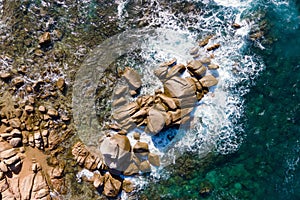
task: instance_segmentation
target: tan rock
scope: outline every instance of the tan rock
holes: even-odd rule
[[[196,55],[198,53],[199,49],[199,47],[192,47],[194,48],[190,49],[189,53],[191,54],[189,55]]]
[[[104,183],[104,179],[105,177],[100,174],[96,173],[94,175],[94,179],[93,184],[95,188],[101,187]]]
[[[11,73],[7,72],[1,72],[0,74],[0,78],[3,79],[7,79],[11,78],[12,74],[11,76]]]
[[[20,128],[21,124],[21,122],[19,118],[12,118],[14,119],[10,119],[9,122],[10,126],[14,128]]]
[[[43,105],[39,106],[38,110],[42,113],[46,112],[46,110],[45,106],[41,106]]]
[[[39,40],[39,44],[41,45],[48,44],[51,42],[51,37],[49,32],[45,32],[40,36]]]
[[[211,75],[206,75],[208,76],[205,76],[199,80],[203,87],[207,87],[207,88],[212,86],[217,85],[218,81],[215,77]]]
[[[105,182],[103,192],[104,195],[108,197],[116,197],[119,193],[121,188],[122,182],[117,179],[113,178],[110,174],[106,173],[105,176]]]
[[[103,155],[105,163],[109,168],[114,169],[120,171],[125,171],[129,165],[130,164],[131,156],[131,147],[129,139],[126,136],[122,135],[116,134],[111,137],[106,137],[103,141],[100,147],[100,150]]]
[[[29,113],[33,112],[34,111],[34,107],[30,105],[26,105],[25,107],[25,111]]]
[[[64,78],[61,77],[57,79],[59,80],[56,81],[56,85],[59,90],[63,91],[65,87],[66,84]]]
[[[211,46],[207,47],[207,51],[210,51],[215,50],[221,46],[218,42],[217,44],[215,44]]]
[[[176,65],[177,61],[177,59],[176,58],[172,58],[172,59],[161,64],[160,66],[163,67],[165,66],[170,67],[174,65]]]
[[[112,115],[113,119],[114,119],[118,122],[120,122],[124,120],[125,119],[127,119],[136,112],[138,111],[139,107],[137,103],[136,102],[132,102],[130,103],[120,107],[113,111],[113,117]]]
[[[123,76],[128,83],[130,87],[130,89],[136,90],[137,89],[141,87],[142,83],[140,75],[133,69],[128,67],[126,67],[124,71]]]
[[[124,191],[127,193],[129,193],[133,191],[134,190],[134,186],[132,182],[129,180],[125,180],[127,179],[123,180],[122,185],[123,192]]]
[[[185,70],[186,69],[184,65],[182,64],[177,64],[173,66],[168,72],[166,76],[167,79],[172,77],[174,76],[178,76],[182,75],[182,74]]]
[[[241,28],[241,25],[237,23],[233,23],[232,26],[233,28],[237,29]]]
[[[177,108],[175,101],[173,98],[166,96],[168,95],[163,94],[160,94],[156,96],[159,97],[164,104],[166,104],[169,109],[174,110]]]
[[[5,151],[0,152],[0,158],[5,159],[11,158],[12,157],[16,155],[18,153],[14,150],[16,149],[13,149],[11,145],[9,146],[12,148],[8,149],[4,150]]]
[[[133,150],[133,152],[137,155],[143,156],[147,156],[149,153],[149,147],[147,143],[143,142],[138,142],[134,145]]]
[[[35,176],[34,179],[32,189],[31,198],[34,199],[42,199],[44,197],[48,197],[46,198],[50,199],[50,192],[49,187],[44,176],[40,170]]]
[[[114,94],[113,98],[116,99],[120,97],[122,97],[126,96],[126,93],[127,95],[129,89],[128,86],[119,86],[114,90]]]
[[[122,106],[126,104],[127,102],[127,100],[123,97],[122,97],[115,99],[112,103],[112,107],[114,108]]]
[[[5,165],[1,160],[0,162],[0,171],[5,172],[9,171],[8,170],[7,165],[6,167],[6,163]],[[1,179],[1,178],[0,177],[0,179]]]
[[[21,137],[22,135],[21,131],[18,129],[14,129],[11,131],[11,135],[14,137]]]
[[[35,174],[31,173],[33,174],[26,175],[28,176],[21,177],[20,181],[20,185],[22,185],[22,187],[20,187],[20,189],[21,195],[23,200],[27,199],[29,200],[31,195],[32,188],[35,175]]]
[[[146,172],[150,172],[151,171],[151,167],[148,161],[146,160],[142,162],[141,162],[139,166],[140,171],[146,173]]]
[[[48,108],[47,114],[52,117],[58,117],[59,114],[57,110],[50,108],[49,110]]]
[[[136,140],[139,140],[140,138],[140,134],[138,132],[134,132],[133,134],[133,138]]]
[[[199,46],[203,47],[207,45],[209,41],[213,36],[211,35],[207,35],[209,36],[206,36],[203,40],[199,42]]]
[[[50,174],[51,178],[61,178],[63,175],[64,170],[64,166],[62,165],[58,165],[54,167],[53,167]]]
[[[215,70],[219,68],[219,65],[215,64],[212,64],[212,63],[208,65],[208,69],[211,70]]]
[[[155,107],[151,107],[153,108],[150,108],[148,113],[147,120],[147,128],[149,132],[153,134],[157,134],[159,132],[164,128],[167,116],[166,112],[164,111],[159,110]]]
[[[130,176],[136,174],[140,173],[139,172],[139,169],[137,165],[133,162],[132,162],[124,172],[123,174],[126,176]]]
[[[179,98],[189,96],[195,95],[193,90],[190,86],[186,79],[178,77],[175,76],[168,80],[164,83],[164,92],[168,97]]]
[[[156,76],[162,81],[164,81],[166,78],[168,71],[168,66],[163,66],[165,67],[160,67],[154,70],[154,72],[155,76]]]
[[[153,153],[149,153],[148,156],[148,160],[151,165],[156,166],[160,166],[160,160],[159,156]]]
[[[200,60],[201,63],[206,65],[210,64],[211,60],[211,58],[209,57],[205,57]]]
[[[9,186],[7,182],[7,179],[5,178],[1,180],[0,181],[0,193],[2,193],[9,188]]]
[[[14,156],[9,158],[8,158],[4,160],[3,160],[6,165],[10,165],[15,164],[20,161],[20,157],[17,155]]]

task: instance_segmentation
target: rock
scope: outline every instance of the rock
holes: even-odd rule
[[[131,96],[136,96],[138,93],[134,90],[130,90],[129,93]]]
[[[211,60],[211,58],[209,57],[204,57],[206,58],[202,58],[200,61],[201,63],[206,65],[210,64]]]
[[[23,78],[19,77],[17,77],[12,80],[12,84],[16,87],[20,87],[25,84],[23,83],[25,82]]]
[[[219,65],[215,64],[209,64],[208,67],[209,70],[214,70],[219,69]]]
[[[199,80],[203,87],[207,87],[207,88],[215,85],[219,82],[218,81],[215,77],[211,75],[206,75],[208,76],[205,76]]]
[[[56,85],[59,90],[63,91],[65,87],[65,82],[64,78],[61,77],[57,79],[59,80],[56,81]]]
[[[123,97],[122,97],[115,99],[112,103],[112,107],[114,108],[122,106],[126,104],[127,102],[127,100]]]
[[[13,138],[8,142],[14,147],[22,146],[21,145],[22,143],[22,139],[20,138]]]
[[[13,136],[11,137],[21,137],[22,135],[21,131],[18,129],[13,129],[10,134]]]
[[[165,125],[167,116],[165,111],[158,110],[157,107],[153,106],[155,107],[150,108],[148,113],[147,120],[147,128],[149,132],[155,135],[163,129]]]
[[[172,77],[174,76],[178,76],[182,75],[182,74],[185,70],[186,69],[184,65],[182,64],[177,64],[173,66],[168,72],[166,76],[167,79]]]
[[[40,46],[41,45],[45,45],[51,43],[51,37],[49,32],[44,32],[43,35],[40,36],[39,41]]]
[[[208,36],[206,36],[203,40],[199,42],[199,46],[202,47],[206,46],[211,38],[214,36],[210,35]]]
[[[22,199],[31,199],[30,197],[32,189],[34,179],[35,175],[35,174],[31,173],[33,174],[30,174],[21,178],[20,183],[21,186],[22,184],[22,187],[20,187],[20,191],[21,193]]]
[[[169,97],[164,94],[160,94],[156,96],[159,97],[164,104],[166,104],[169,109],[174,110],[177,108],[175,100],[173,98]]]
[[[172,59],[168,61],[161,64],[160,66],[162,67],[167,66],[167,67],[171,67],[177,64],[177,59],[176,58],[172,58]]]
[[[21,124],[21,122],[19,118],[12,118],[14,119],[10,119],[9,122],[10,126],[14,128],[20,128]]]
[[[135,90],[140,88],[142,84],[141,78],[139,74],[134,70],[132,68],[126,67],[124,71],[123,76],[128,83],[130,87],[130,89],[131,89]]]
[[[25,107],[25,111],[29,113],[33,112],[34,111],[34,107],[30,105],[26,105]]]
[[[132,102],[130,103],[125,105],[118,108],[114,110],[112,115],[113,119],[114,119],[118,122],[122,122],[125,119],[127,119],[136,112],[138,111],[139,107],[137,103],[136,102]]]
[[[43,199],[51,199],[50,198],[50,192],[49,187],[43,174],[40,170],[35,176],[34,179],[32,188],[31,199],[42,199],[43,197],[47,197]]]
[[[46,110],[45,106],[39,106],[38,110],[42,113],[46,112]]]
[[[130,163],[130,164],[124,172],[123,174],[126,176],[130,176],[136,174],[140,173],[139,172],[139,169],[137,165],[133,162]]]
[[[0,181],[0,191],[1,197],[3,197],[3,194],[1,194],[2,193],[8,189],[9,187],[8,182],[7,184],[7,179],[5,178],[1,180]],[[14,200],[14,199],[15,198],[11,199]]]
[[[197,60],[192,60],[194,61],[190,61],[187,66],[187,70],[188,69],[190,74],[192,75],[190,76],[201,77],[204,73],[205,75],[206,69],[206,68],[201,62]]]
[[[147,156],[149,152],[149,147],[147,143],[143,142],[138,142],[134,145],[133,149],[133,152],[138,155],[143,156]]]
[[[4,173],[5,172],[1,171],[1,165],[0,167],[0,180],[1,180],[6,177],[4,177]],[[1,163],[0,162],[0,164],[1,164]]]
[[[169,97],[178,98],[190,96],[194,95],[194,92],[187,80],[183,78],[177,77],[175,76],[168,80],[164,83],[164,93]]]
[[[146,173],[146,172],[150,172],[151,171],[151,167],[148,161],[146,160],[142,162],[141,162],[139,166],[140,171]]]
[[[49,110],[48,108],[47,114],[52,117],[58,117],[59,114],[57,110],[50,108]]]
[[[0,74],[0,78],[3,79],[10,79],[12,77],[11,73],[7,72],[1,72]]]
[[[104,195],[108,197],[116,197],[119,193],[121,188],[122,182],[117,179],[113,178],[110,174],[106,173],[105,176],[105,182],[103,192]]]
[[[153,153],[149,153],[148,156],[148,160],[151,165],[156,166],[160,166],[160,160],[159,156]]]
[[[11,148],[0,152],[0,158],[5,159],[11,158],[12,157],[16,155],[17,153],[15,150],[15,148],[14,150],[10,144]]]
[[[94,175],[94,179],[93,184],[95,188],[97,188],[101,187],[104,183],[104,179],[105,177],[100,174],[96,173]]]
[[[218,42],[217,44],[215,44],[211,46],[207,47],[207,51],[210,51],[215,50],[221,46]]]
[[[123,180],[122,185],[122,190],[126,192],[127,193],[129,193],[133,191],[134,190],[134,186],[132,182],[129,180],[125,180],[127,179]]]
[[[5,173],[6,171],[7,173],[8,169],[6,165],[7,164],[4,164],[1,160],[0,162],[0,171]],[[1,181],[1,177],[0,179]]]
[[[140,134],[138,132],[134,132],[133,134],[133,138],[136,140],[139,140],[140,138]]]
[[[194,48],[190,49],[190,53],[189,51],[190,55],[196,55],[198,53],[199,49],[198,47],[192,47]]]
[[[129,89],[128,86],[120,86],[115,89],[113,94],[114,94],[113,98],[115,99],[119,99],[118,98],[126,96],[127,93]]]
[[[120,171],[125,171],[129,165],[130,164],[131,156],[131,147],[129,139],[127,137],[123,135],[116,134],[111,137],[106,137],[101,144],[100,149],[100,151],[103,155],[105,163],[110,169],[112,169]]]
[[[241,28],[241,25],[237,23],[233,23],[232,26],[233,28],[237,29]]]
[[[168,66],[162,66],[164,67],[160,67],[154,70],[154,72],[155,76],[156,76],[163,82],[165,81],[168,71]]]
[[[10,165],[15,164],[19,161],[20,161],[20,157],[18,155],[14,155],[16,156],[13,156],[4,160],[4,162],[6,165]]]
[[[61,178],[63,175],[64,170],[64,166],[62,165],[58,165],[54,167],[53,167],[50,174],[51,178]]]
[[[146,107],[144,107],[142,108],[134,114],[131,116],[134,121],[134,122],[138,123],[142,121],[148,113],[148,108]]]

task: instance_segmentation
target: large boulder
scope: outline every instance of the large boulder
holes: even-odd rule
[[[126,67],[124,71],[123,76],[128,83],[130,87],[130,89],[135,90],[141,87],[142,83],[140,75],[133,69],[132,68]]]
[[[154,70],[154,74],[163,82],[165,81],[168,71],[168,66],[164,66],[160,67]]]
[[[100,150],[103,155],[105,163],[110,169],[116,170],[121,172],[125,171],[128,167],[130,163],[131,159],[131,147],[129,139],[126,136],[122,135],[116,134],[111,137],[106,137],[103,141],[101,145]]]
[[[218,81],[215,77],[211,75],[206,75],[208,76],[205,76],[199,80],[203,87],[207,87],[207,88],[212,86],[217,85]]]
[[[160,132],[164,127],[166,123],[167,116],[166,112],[162,110],[156,106],[154,106],[149,109],[149,110],[147,118],[147,131],[148,131],[153,134],[156,134]]]
[[[195,92],[188,81],[186,79],[175,76],[165,82],[164,85],[164,92],[168,97],[179,98],[191,96],[195,94]]]

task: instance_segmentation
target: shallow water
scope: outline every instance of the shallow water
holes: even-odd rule
[[[141,46],[133,47],[142,51],[138,56],[141,56],[145,66],[129,61],[144,74],[144,89],[141,93],[153,93],[154,89],[160,86],[155,80],[151,71],[161,62],[174,57],[184,63],[193,58],[188,55],[189,49],[195,45],[198,39],[209,34],[215,35],[212,43],[221,43],[222,47],[214,52],[215,59],[213,61],[220,65],[218,72],[220,79],[218,86],[213,91],[215,96],[207,95],[195,111],[195,126],[187,130],[183,128],[177,133],[172,142],[150,137],[144,139],[151,144],[152,150],[160,153],[165,159],[165,168],[158,169],[147,177],[135,179],[136,183],[146,185],[139,193],[139,198],[162,199],[299,199],[300,183],[299,104],[300,100],[299,91],[300,69],[299,57],[300,47],[299,12],[300,3],[292,0],[281,1],[277,0],[255,1],[187,1],[183,2],[159,1],[108,1],[104,3],[91,0],[78,2],[60,1],[51,2],[43,1],[28,1],[20,7],[21,13],[38,24],[38,28],[27,27],[25,22],[14,24],[9,31],[0,23],[0,35],[14,34],[26,27],[34,34],[59,29],[64,33],[62,41],[58,43],[69,53],[63,68],[66,76],[70,83],[77,82],[73,75],[83,65],[85,57],[101,55],[108,48],[100,49],[96,47],[106,39],[127,29],[147,27],[160,32],[153,37],[146,37]],[[21,44],[18,57],[30,55],[30,46]],[[263,36],[253,41],[249,35],[264,31]],[[198,193],[206,186],[210,192],[203,196]],[[235,22],[241,24],[242,28],[236,30],[230,26]],[[21,42],[16,39],[11,43],[19,45]],[[2,1],[0,1],[0,15],[2,17]],[[22,33],[14,37],[24,39]],[[81,136],[88,143],[89,136]],[[164,150],[165,145],[170,145],[169,151]],[[44,15],[42,9],[48,10]],[[203,52],[203,56],[209,55]],[[79,110],[78,115],[83,114]],[[96,71],[98,66],[94,66]]]

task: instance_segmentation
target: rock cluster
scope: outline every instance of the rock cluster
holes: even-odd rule
[[[67,86],[63,78],[59,78],[56,83],[52,83],[47,80],[40,80],[33,83],[26,81],[25,71],[16,73],[15,71],[9,72],[0,72],[0,84],[7,88],[9,92],[1,93],[0,102],[0,189],[1,199],[51,199],[50,194],[50,188],[62,194],[65,192],[64,184],[65,180],[63,172],[64,171],[63,162],[55,158],[61,150],[60,143],[72,135],[72,127],[69,127],[70,119],[67,114],[66,110],[56,104],[49,101],[55,99],[60,95],[63,96],[63,90]],[[48,166],[46,156],[50,157],[52,167]],[[39,163],[43,165],[44,170]],[[33,151],[35,153],[28,153]]]
[[[116,87],[113,94],[111,122],[107,126],[106,136],[101,140],[100,153],[96,154],[92,153],[80,142],[76,143],[73,147],[72,153],[79,165],[94,172],[94,177],[90,180],[96,188],[106,196],[111,197],[116,197],[120,191],[131,192],[134,186],[127,180],[122,179],[120,175],[131,176],[138,174],[151,172],[151,166],[156,167],[160,166],[160,156],[150,151],[148,143],[142,141],[139,133],[133,133],[134,143],[128,139],[127,134],[137,127],[151,135],[155,135],[164,129],[171,127],[189,123],[191,119],[191,113],[198,101],[200,101],[209,90],[210,87],[217,85],[218,81],[210,72],[219,68],[217,64],[211,63],[211,58],[206,57],[199,60],[192,60],[185,65],[177,63],[175,58],[160,65],[154,72],[154,73],[163,84],[163,88],[156,90],[154,95],[142,95],[138,96],[142,85],[141,76],[133,68],[126,67],[122,74],[122,84]],[[206,46],[212,36],[210,36],[203,41],[199,43],[200,48]],[[195,47],[190,52],[194,57],[198,56],[199,47]],[[211,51],[220,47],[219,43],[206,48],[207,51]],[[130,96],[136,97],[134,101],[127,101]]]

